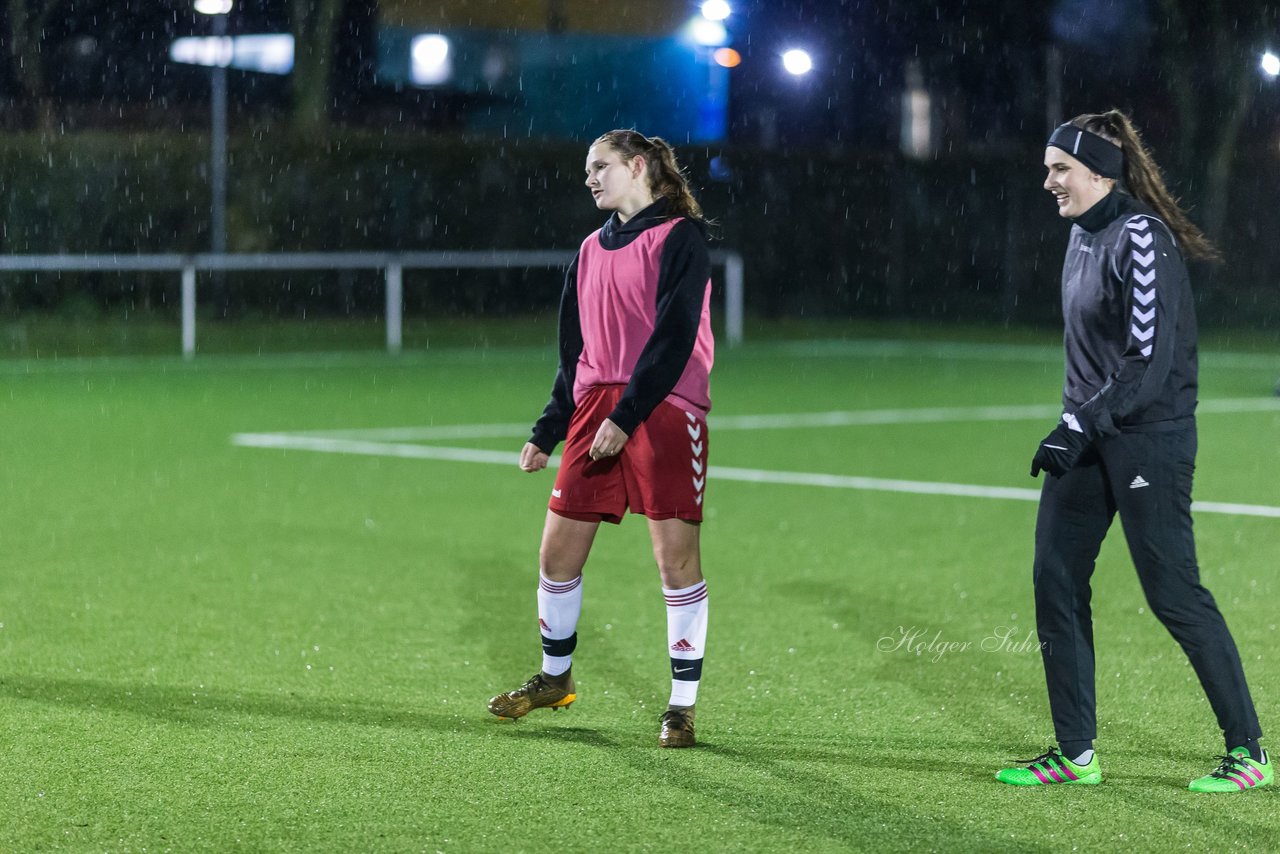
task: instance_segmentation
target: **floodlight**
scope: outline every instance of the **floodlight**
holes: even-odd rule
[[[170,45],[169,56],[174,62],[218,68],[226,68],[232,64],[235,53],[232,37],[224,36],[213,36],[209,37],[184,37],[176,39]]]
[[[728,18],[732,12],[730,5],[726,0],[707,0],[701,4],[701,14],[707,19],[713,21],[722,21]]]
[[[233,5],[233,0],[195,0],[194,7],[198,13],[206,15],[224,15],[231,12]]]
[[[1280,57],[1269,51],[1263,55],[1260,63],[1262,71],[1270,77],[1274,78],[1280,75]]]
[[[254,34],[235,36],[185,37],[175,39],[170,46],[169,57],[175,62],[219,68],[229,67],[244,70],[283,75],[291,72],[294,62],[294,43],[292,34]]]
[[[689,24],[689,32],[694,42],[703,46],[714,47],[725,45],[728,41],[728,34],[724,25],[718,21],[701,18],[696,18]]]
[[[800,49],[789,49],[782,54],[782,63],[787,72],[795,76],[801,76],[811,71],[813,67],[813,61],[808,52]]]
[[[447,82],[452,74],[452,64],[450,58],[450,41],[442,34],[422,34],[414,37],[411,43],[411,81],[418,85],[437,85]]]
[[[292,71],[294,63],[294,39],[292,34],[252,34],[233,37],[234,57],[231,63],[232,67],[273,74],[287,74]]]

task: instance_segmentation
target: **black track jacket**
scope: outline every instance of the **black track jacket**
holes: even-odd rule
[[[1075,415],[1089,439],[1123,432],[1169,429],[1193,415],[1197,400],[1197,326],[1187,270],[1172,233],[1147,205],[1117,188],[1074,222],[1062,272],[1065,362],[1064,409]]]

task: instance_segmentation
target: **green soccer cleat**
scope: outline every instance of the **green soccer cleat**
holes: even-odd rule
[[[1262,751],[1262,760],[1254,760],[1247,749],[1240,747],[1231,750],[1229,754],[1220,757],[1221,761],[1217,769],[1210,774],[1193,780],[1188,787],[1192,792],[1237,792],[1270,785],[1273,781],[1274,775],[1267,753]]]
[[[512,691],[497,695],[489,700],[487,708],[489,712],[503,719],[517,719],[538,708],[549,708],[556,711],[569,706],[576,700],[575,686],[570,671],[560,675],[549,676],[540,672],[536,674],[520,687]]]
[[[1100,763],[1096,751],[1087,765],[1081,766],[1065,758],[1057,748],[1051,748],[1045,753],[1031,760],[1016,760],[1027,765],[1021,768],[1008,768],[998,771],[995,776],[998,781],[1015,786],[1035,786],[1065,784],[1097,785],[1102,779]]]

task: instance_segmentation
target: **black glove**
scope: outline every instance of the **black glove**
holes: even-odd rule
[[[1035,478],[1043,470],[1060,477],[1073,467],[1091,443],[1084,433],[1070,428],[1064,420],[1042,441],[1033,459],[1030,474]]]

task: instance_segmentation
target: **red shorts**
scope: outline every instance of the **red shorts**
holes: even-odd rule
[[[549,507],[554,512],[570,519],[619,523],[627,510],[657,520],[676,518],[701,523],[707,470],[708,434],[704,419],[663,400],[648,418],[637,427],[618,456],[595,461],[588,454],[600,425],[612,412],[626,387],[619,385],[593,387],[586,392],[573,413]]]

